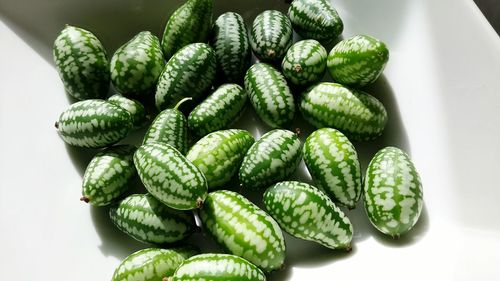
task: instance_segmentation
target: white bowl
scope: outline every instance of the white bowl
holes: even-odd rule
[[[367,90],[386,104],[390,120],[384,135],[376,141],[357,144],[364,170],[372,155],[381,147],[394,144],[410,153],[423,180],[425,205],[420,221],[410,233],[395,241],[378,233],[370,224],[361,205],[347,213],[355,228],[353,252],[347,254],[329,250],[313,243],[287,237],[287,269],[269,275],[269,280],[470,280],[492,280],[500,276],[500,190],[496,175],[500,169],[500,112],[500,40],[474,4],[469,0],[413,1],[389,0],[338,0],[334,2],[345,25],[344,37],[360,34],[372,35],[386,42],[390,50],[390,59],[383,77]],[[0,224],[2,280],[109,280],[121,259],[144,246],[125,236],[110,223],[105,209],[92,208],[79,201],[82,174],[94,151],[66,147],[52,126],[59,114],[70,102],[53,66],[51,52],[52,42],[66,23],[91,29],[102,41],[110,53],[140,30],[149,30],[160,36],[168,16],[182,1],[135,0],[77,1],[0,0],[0,124],[2,153],[0,157]],[[242,1],[216,0],[216,16],[230,10],[241,13],[249,24],[258,13],[266,9],[287,10],[285,1]],[[251,111],[237,124],[258,136],[267,130]],[[293,178],[310,181],[303,163]],[[295,124],[301,127],[304,138],[312,129],[300,120]],[[141,138],[138,132],[125,142],[136,142]],[[202,239],[200,234],[191,240]],[[212,244],[203,247],[212,250]]]

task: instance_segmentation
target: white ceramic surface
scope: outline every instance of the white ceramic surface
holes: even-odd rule
[[[287,237],[287,269],[269,276],[269,280],[443,280],[498,280],[500,272],[500,187],[496,175],[500,170],[500,40],[471,0],[334,0],[345,25],[344,37],[361,33],[373,35],[386,42],[390,50],[390,60],[383,77],[369,90],[387,105],[390,120],[385,135],[374,143],[356,144],[362,156],[363,169],[376,149],[386,145],[395,145],[409,151],[420,173],[424,187],[425,209],[414,231],[394,242],[379,234],[371,227],[361,207],[348,213],[355,227],[354,250],[348,254],[331,251],[311,243]],[[146,29],[160,35],[165,21],[179,1],[137,0],[80,1],[76,0],[0,0],[0,245],[0,280],[109,280],[120,260],[133,251],[145,246],[131,240],[111,225],[105,210],[92,208],[79,201],[81,176],[93,152],[68,147],[59,139],[52,124],[69,102],[52,62],[51,45],[59,30],[67,23],[89,28],[97,34],[111,53],[136,32]],[[285,9],[284,1],[244,1],[216,0],[217,15],[229,8],[245,15],[248,24],[259,11],[271,8]],[[266,130],[251,112],[238,124],[258,135]],[[294,178],[309,179],[303,165]],[[126,141],[135,142],[141,137],[137,134]],[[311,132],[300,121],[302,131]]]

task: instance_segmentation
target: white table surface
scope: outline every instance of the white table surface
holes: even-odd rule
[[[384,0],[336,0],[335,4],[346,25],[344,37],[361,33],[370,34],[386,42],[390,50],[390,61],[381,80],[371,87],[371,92],[387,105],[390,119],[385,136],[372,143],[358,144],[364,168],[376,149],[386,145],[395,145],[409,151],[423,180],[425,205],[420,221],[412,232],[397,241],[385,238],[372,228],[361,208],[347,213],[355,227],[354,250],[348,254],[333,252],[311,243],[288,238],[287,267],[284,271],[272,274],[269,280],[399,280],[498,280],[500,273],[500,189],[497,176],[500,170],[500,40],[471,0],[424,0],[420,1]],[[145,246],[131,240],[112,226],[105,211],[89,207],[79,201],[82,172],[93,153],[67,147],[58,137],[53,125],[59,113],[70,104],[51,60],[51,44],[64,23],[80,25],[96,32],[112,54],[115,48],[142,29],[148,29],[160,35],[165,21],[173,6],[165,1],[154,0],[70,1],[0,0],[0,262],[1,280],[109,280],[119,261],[132,252]],[[248,20],[261,10],[277,6],[284,7],[281,1],[217,1],[217,14],[231,6],[240,5],[234,9],[244,14]],[[261,128],[241,121],[241,126],[256,132]]]

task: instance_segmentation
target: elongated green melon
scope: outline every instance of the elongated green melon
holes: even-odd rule
[[[260,60],[268,62],[278,62],[282,60],[289,47],[293,44],[293,32],[291,23],[287,16],[280,12],[275,10],[267,10],[258,15],[254,20],[250,31],[249,38],[250,44],[254,53]]]

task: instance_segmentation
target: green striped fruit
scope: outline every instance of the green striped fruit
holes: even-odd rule
[[[156,142],[142,145],[134,154],[134,162],[138,173],[146,189],[154,196],[163,203],[172,208],[182,210],[187,210],[201,207],[202,204],[207,194],[208,189],[206,180],[204,176],[195,165],[188,161],[180,152],[170,145]]]
[[[295,31],[304,38],[311,38],[325,43],[333,41],[336,38],[342,33],[344,27],[342,21],[330,0],[294,0],[291,5],[288,11],[288,15]]]
[[[254,20],[250,31],[249,38],[250,44],[255,55],[262,61],[275,62],[280,62],[283,58],[288,49],[293,44],[293,34],[291,22],[286,15],[281,12],[274,10],[267,10],[257,16]]]
[[[294,84],[302,86],[313,84],[320,81],[323,77],[326,69],[327,61],[327,53],[324,47],[316,40],[304,40],[296,43],[290,47],[282,63],[282,70],[285,77]]]
[[[188,0],[174,12],[169,19],[165,27],[161,44],[165,57],[167,60],[172,57],[175,53],[183,47],[191,43],[201,42],[205,42],[208,40],[212,26],[212,21],[214,0]]]
[[[330,74],[335,81],[344,85],[354,87],[363,87],[374,82],[382,73],[389,58],[389,52],[385,44],[381,41],[372,37],[364,35],[359,35],[344,40],[338,43],[330,52],[328,56],[327,66]]]
[[[204,175],[207,181],[209,190],[221,187],[228,183],[237,172],[246,153],[255,140],[251,134],[246,130],[234,129],[217,131],[205,136],[192,146],[185,157],[194,164]]]
[[[188,117],[188,124],[190,131],[199,136],[203,136],[209,133],[229,127],[232,124],[239,119],[244,111],[248,98],[245,90],[240,86],[236,84],[225,84],[222,85],[206,99],[191,111]]]
[[[417,222],[423,207],[423,194],[421,181],[418,173],[414,165],[408,155],[400,149],[393,147],[386,147],[375,154],[368,167],[366,174],[364,185],[364,204],[367,215],[373,225],[381,232],[396,238],[410,230]]]
[[[153,93],[158,79],[165,64],[159,40],[155,35],[148,31],[142,31],[135,36],[129,41],[116,50],[111,60],[110,68],[111,74],[111,80],[116,90],[126,96],[145,97]]]
[[[276,184],[266,190],[263,196],[263,201],[265,208],[269,213],[279,224],[284,231],[298,238],[316,242],[326,247],[334,249],[343,249],[350,250],[353,232],[353,228],[351,223],[347,217],[333,202],[327,195],[315,187],[308,184],[294,181],[284,181]]]
[[[265,188],[274,183],[283,180],[292,174],[298,166],[302,157],[302,145],[297,135],[290,131],[286,130],[276,129],[265,134],[251,146],[244,158],[239,171],[239,178],[242,186],[246,188],[257,189]]]
[[[303,95],[300,105],[300,109],[304,119],[317,128],[330,127],[338,129],[346,135],[350,140],[357,141],[371,140],[381,135],[387,122],[387,113],[382,103],[372,96],[364,92],[348,88],[336,83],[325,82],[316,85]]]
[[[249,45],[247,32],[243,18],[238,13],[230,12],[226,12],[220,16],[215,22],[212,32],[212,45],[215,51],[219,68],[227,82],[239,83],[242,81],[246,71],[249,67],[251,62],[251,50]]]
[[[132,99],[127,98],[118,94],[114,94],[116,95],[111,96],[107,101],[124,109],[129,112],[132,118],[133,128],[138,129],[142,127],[146,124],[148,120],[148,116],[145,108],[139,101]]]
[[[171,209],[160,202],[150,194],[136,194],[127,197],[116,205],[110,208],[109,213],[112,222],[123,232],[135,239],[143,243],[159,245],[167,243],[172,243],[180,241],[188,237],[195,231],[196,227],[194,217],[188,212]]]
[[[243,196],[235,192],[224,190],[210,192],[200,213],[200,217],[204,227],[227,252],[244,258],[266,271],[278,269],[283,266],[285,257],[285,243],[283,235],[278,225],[274,219]]]
[[[268,125],[274,128],[288,126],[293,120],[295,113],[295,106],[294,99],[285,79],[281,73],[270,65],[262,63],[256,63],[246,73],[244,81],[245,88],[249,96],[250,101],[259,117]]]
[[[312,133],[306,140],[304,147],[304,161],[316,186],[323,190],[334,201],[351,209],[355,207],[361,195],[362,189],[362,185],[360,164],[358,158],[355,148],[345,135],[336,129],[326,128],[322,128]]]
[[[58,72],[67,92],[76,99],[80,100],[102,98],[106,97],[109,87],[110,76],[109,73],[109,65],[105,49],[97,37],[89,31],[74,26],[66,25],[54,42],[53,49],[53,58]]]
[[[195,280],[200,281],[265,281],[266,278],[263,272],[253,264],[242,258],[237,256],[226,254],[202,254],[190,258],[183,262],[179,268],[175,272],[172,278],[167,280],[174,281],[191,281]]]
[[[131,115],[125,109],[103,100],[92,99],[74,103],[67,108],[60,116],[56,124],[60,136],[67,144],[78,147],[99,148],[109,146],[117,142],[126,137],[133,127]]]
[[[195,43],[186,46],[177,52],[167,63],[158,81],[155,98],[157,108],[160,110],[171,107],[186,97],[192,97],[195,102],[200,101],[209,90],[212,85],[216,72],[216,58],[214,50],[208,45],[204,43]]]
[[[184,260],[199,253],[199,250],[194,247],[188,247],[184,247],[169,249],[151,248],[139,250],[125,258],[116,269],[112,277],[112,281],[128,281],[132,280],[137,281],[163,281],[166,276],[171,276]]]
[[[175,148],[184,155],[186,153],[188,145],[187,124],[186,118],[182,112],[177,109],[184,102],[190,100],[190,98],[185,98],[178,103],[173,109],[166,109],[161,112],[157,116],[152,123],[145,134],[143,141],[143,144],[158,142],[168,144]]]
[[[107,149],[98,153],[91,161],[88,165],[83,176],[82,192],[82,196],[81,200],[95,206],[104,206],[109,204],[122,195],[129,188],[136,173],[133,161],[133,155],[136,149],[133,145],[118,145]]]

